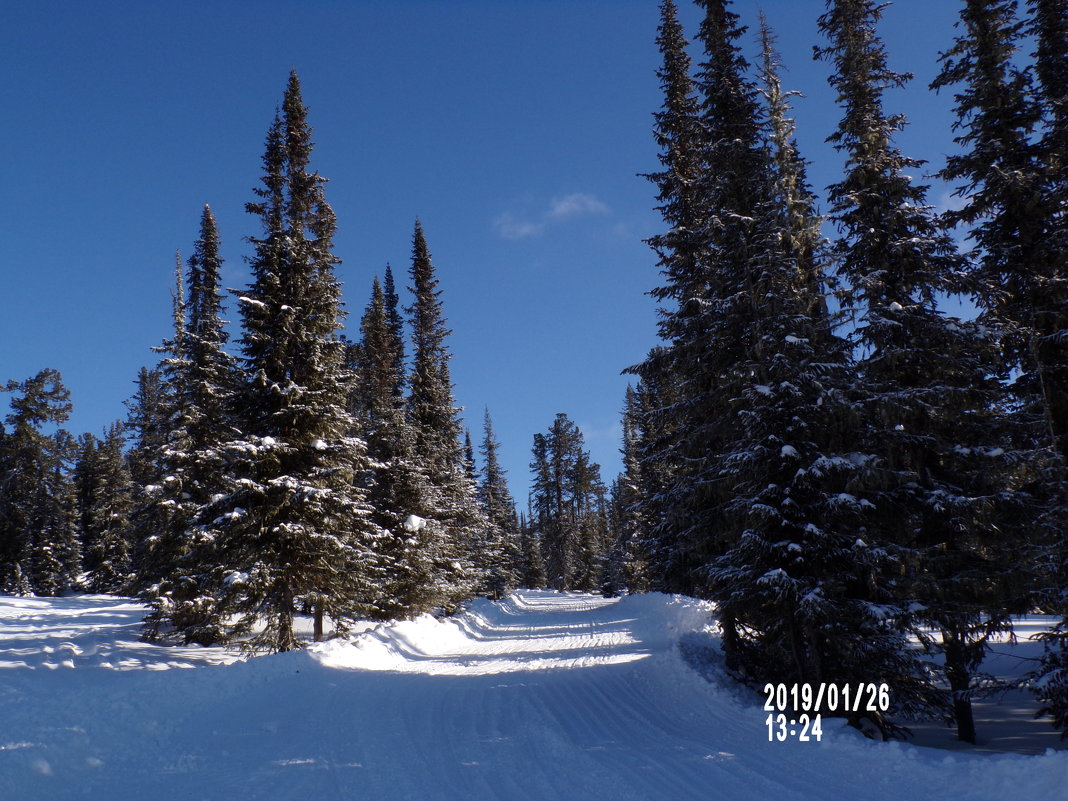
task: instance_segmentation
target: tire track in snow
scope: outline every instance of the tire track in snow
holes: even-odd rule
[[[685,664],[676,648],[680,634],[702,628],[710,610],[699,602],[658,596],[632,596],[618,601],[573,594],[526,591],[499,604],[478,601],[463,615],[440,621],[428,618],[379,626],[350,642],[318,644],[307,653],[283,654],[230,665],[219,649],[184,649],[180,664],[199,664],[197,670],[176,670],[175,650],[126,641],[142,610],[122,599],[0,599],[0,642],[5,692],[0,693],[0,798],[33,801],[149,799],[183,801],[374,799],[378,801],[658,801],[688,798],[799,801],[836,797],[864,797],[879,801],[940,796],[999,801],[1009,795],[1052,799],[1068,782],[1068,755],[972,758],[904,746],[870,743],[826,720],[827,743],[768,743],[760,700],[732,687],[709,684]],[[106,659],[74,658],[74,668],[55,669],[52,647],[71,640],[88,658],[95,647]]]

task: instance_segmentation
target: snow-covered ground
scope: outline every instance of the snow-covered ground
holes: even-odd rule
[[[823,743],[769,742],[761,698],[718,679],[714,662],[699,673],[689,666],[677,644],[703,637],[710,610],[698,601],[651,594],[611,600],[575,594],[523,592],[499,604],[477,601],[468,612],[446,622],[430,619],[371,627],[350,642],[332,641],[301,652],[240,661],[219,649],[158,647],[137,641],[141,608],[127,600],[100,595],[60,599],[0,598],[0,800],[88,799],[115,801],[225,799],[423,801],[697,799],[815,799],[1026,798],[1032,801],[1063,799],[1068,782],[1068,751],[1050,751],[1036,756],[957,753],[905,744],[871,742],[833,720],[825,721]]]

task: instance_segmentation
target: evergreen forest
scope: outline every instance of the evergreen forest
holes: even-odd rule
[[[471,433],[454,396],[446,303],[449,277],[436,273],[427,229],[415,218],[406,273],[385,269],[363,288],[340,285],[327,180],[315,169],[311,120],[294,70],[263,141],[262,173],[246,204],[248,231],[224,233],[205,204],[189,256],[174,261],[173,330],[138,375],[124,415],[100,434],[66,431],[73,400],[55,369],[6,381],[9,411],[0,426],[0,593],[45,596],[82,592],[134,595],[148,607],[141,636],[152,642],[231,646],[255,655],[303,649],[297,618],[310,618],[314,640],[343,635],[358,621],[452,614],[475,596],[499,599],[520,586],[605,594],[672,592],[715,602],[727,670],[743,683],[888,684],[891,708],[850,721],[887,737],[906,733],[909,719],[942,717],[974,743],[972,699],[1000,689],[979,667],[994,639],[1012,634],[1014,617],[1035,611],[1059,618],[1027,683],[1053,727],[1068,733],[1068,0],[963,0],[931,87],[912,87],[953,96],[955,152],[941,164],[922,165],[896,142],[907,121],[884,98],[912,78],[889,69],[877,0],[826,0],[814,49],[838,104],[829,141],[841,159],[835,183],[819,190],[810,184],[773,31],[763,17],[742,20],[728,0],[695,0],[701,25],[684,31],[675,0],[662,0],[656,39],[662,100],[650,130],[661,168],[647,177],[662,224],[649,239],[649,294],[657,312],[657,345],[620,368],[632,377],[621,406],[623,471],[607,483],[577,424],[562,412],[532,436],[529,498],[512,497],[489,409]],[[220,239],[246,235],[249,284],[238,291],[223,287]],[[960,204],[939,212],[916,176],[925,170],[954,187]]]

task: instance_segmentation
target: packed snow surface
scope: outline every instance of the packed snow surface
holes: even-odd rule
[[[0,598],[0,800],[95,799],[110,801],[229,799],[352,799],[434,801],[542,800],[807,799],[1061,799],[1068,783],[1068,753],[1049,751],[1040,755],[976,755],[867,740],[834,720],[825,720],[823,742],[769,742],[761,698],[720,678],[714,648],[698,673],[690,665],[709,639],[709,606],[687,599],[653,594],[610,600],[586,595],[525,591],[496,604],[478,600],[463,614],[441,622],[431,617],[370,627],[349,641],[334,640],[300,652],[240,661],[220,649],[157,647],[137,641],[141,606],[105,595],[58,599]]]

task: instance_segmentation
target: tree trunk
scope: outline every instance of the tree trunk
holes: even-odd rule
[[[722,634],[722,645],[725,657],[725,665],[728,671],[736,673],[739,667],[738,647],[739,639],[735,618],[731,615],[722,615],[719,622]]]
[[[976,731],[972,706],[968,692],[970,688],[971,680],[965,657],[963,644],[957,636],[943,632],[943,636],[946,672],[952,695],[954,717],[957,727],[957,735],[959,740],[973,744],[976,744]]]
[[[288,652],[296,649],[298,645],[293,628],[293,622],[295,611],[295,600],[291,583],[287,579],[282,585],[282,597],[277,616],[277,640],[275,644],[277,652]]]
[[[324,614],[321,604],[316,603],[313,612],[314,618],[313,639],[315,642],[319,642],[323,641],[323,634]]]

